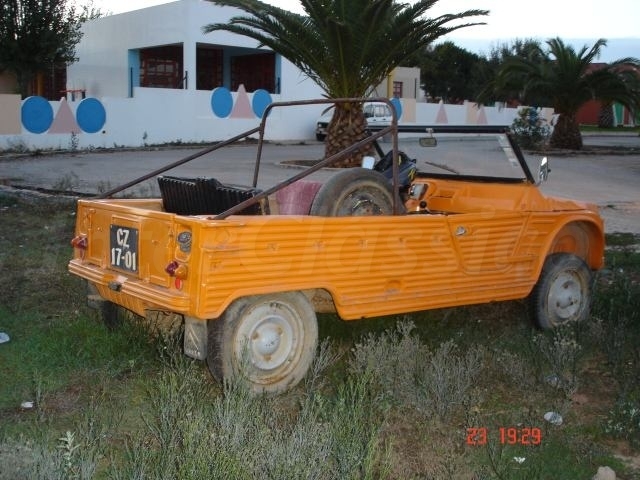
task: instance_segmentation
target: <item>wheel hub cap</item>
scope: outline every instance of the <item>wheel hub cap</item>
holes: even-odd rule
[[[281,333],[279,329],[275,328],[271,324],[265,325],[257,329],[254,344],[255,351],[262,356],[268,356],[276,352],[280,344],[280,337]]]
[[[260,370],[273,370],[285,364],[292,353],[294,349],[295,340],[292,327],[286,319],[278,315],[271,315],[265,317],[255,325],[249,336],[249,347],[251,358],[251,363]]]
[[[581,308],[582,298],[582,289],[579,281],[575,276],[570,273],[563,273],[556,278],[550,291],[550,300],[549,304],[554,310],[557,316],[564,319],[568,319],[577,314]]]

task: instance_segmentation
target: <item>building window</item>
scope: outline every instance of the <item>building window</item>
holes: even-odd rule
[[[159,47],[149,48],[140,50],[140,87],[165,88],[184,88],[183,71],[183,50],[182,45],[171,45]]]
[[[403,98],[403,82],[395,81],[393,83],[393,97],[396,98]]]
[[[223,86],[223,49],[210,46],[197,44],[196,53],[196,89],[201,90],[212,90],[217,87]]]
[[[246,91],[251,92],[260,89],[264,89],[271,93],[275,93],[275,54],[273,52],[238,56],[231,57],[231,90],[237,90],[241,83],[245,86]]]
[[[28,88],[31,94],[42,96],[48,100],[55,101],[60,100],[60,98],[66,96],[66,66],[51,66],[50,68],[44,71],[40,71],[31,82]]]

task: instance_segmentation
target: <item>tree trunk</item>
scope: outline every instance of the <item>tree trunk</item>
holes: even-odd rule
[[[559,148],[576,150],[580,150],[583,146],[582,139],[578,123],[576,121],[575,115],[560,114],[557,122],[554,128],[550,141],[550,145],[555,148]]]
[[[598,128],[610,128],[614,127],[614,123],[613,104],[610,102],[604,102],[603,100],[600,110],[598,114]]]
[[[347,148],[357,142],[367,137],[366,129],[367,125],[366,119],[363,112],[361,104],[336,104],[333,117],[327,128],[327,136],[325,144],[325,157],[327,158]],[[341,168],[356,167],[360,166],[362,162],[362,157],[370,153],[373,147],[372,145],[368,145],[357,151],[345,158],[337,161],[332,166]]]
[[[35,84],[36,95],[41,96],[43,96],[44,92],[44,75],[42,71],[38,71],[36,74],[36,86]]]

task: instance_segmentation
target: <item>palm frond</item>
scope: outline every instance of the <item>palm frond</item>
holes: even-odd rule
[[[257,0],[220,0],[213,3],[237,8],[245,14],[233,16],[228,23],[214,23],[206,25],[202,30],[206,33],[222,30],[249,37],[281,54],[317,83],[332,97],[364,96],[368,90],[383,81],[393,69],[399,66],[418,50],[424,47],[443,35],[465,27],[483,24],[479,22],[455,23],[466,18],[487,15],[487,11],[478,9],[431,18],[426,17],[429,9],[439,0],[422,0],[410,5],[390,0],[300,0],[305,15],[296,14]]]

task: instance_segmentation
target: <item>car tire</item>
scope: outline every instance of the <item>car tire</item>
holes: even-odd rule
[[[210,320],[208,330],[208,349],[207,362],[212,375],[221,382],[233,378],[243,381],[255,393],[279,393],[294,387],[305,375],[313,360],[318,340],[318,331],[316,315],[305,295],[300,292],[288,292],[274,294],[243,297],[233,302],[219,319]]]
[[[320,134],[316,134],[316,140],[320,142],[324,142],[326,135]]]
[[[310,210],[310,215],[317,216],[356,216],[393,215],[393,196],[390,182],[380,173],[372,170],[361,168],[349,168],[334,175],[322,186],[315,197]]]
[[[130,314],[126,309],[110,301],[102,300],[99,304],[97,311],[101,322],[110,330],[117,330],[125,322]]]
[[[538,281],[534,288],[530,297],[530,305],[533,319],[540,328],[549,329],[572,322],[579,322],[587,319],[589,315],[592,296],[592,272],[581,258],[567,253],[555,253],[546,258]]]
[[[135,314],[121,306],[101,297],[96,286],[93,283],[87,282],[87,302],[88,306],[96,311],[99,321],[103,323],[108,330],[116,330],[127,320],[132,318]]]

